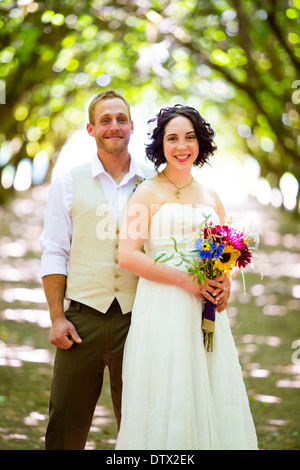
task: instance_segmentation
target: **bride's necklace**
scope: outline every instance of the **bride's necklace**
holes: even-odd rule
[[[162,172],[166,178],[171,184],[175,186],[176,190],[174,194],[178,200],[179,199],[180,199],[181,194],[180,191],[185,188],[191,185],[192,181],[193,181],[193,177],[191,177],[191,182],[186,185],[182,187],[179,187],[173,182],[168,178],[164,171],[162,171]]]

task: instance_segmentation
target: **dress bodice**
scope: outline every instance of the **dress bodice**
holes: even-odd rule
[[[200,230],[200,226],[209,215],[209,222],[212,222],[214,225],[220,223],[218,216],[213,208],[207,205],[200,205],[194,206],[189,204],[171,203],[164,203],[152,217],[152,219],[149,230],[149,235],[144,245],[144,249],[147,254],[153,257],[157,255],[157,250],[167,250],[174,251],[174,243],[171,237],[175,239],[179,250],[183,252],[190,252],[194,247],[194,242],[196,237]]]

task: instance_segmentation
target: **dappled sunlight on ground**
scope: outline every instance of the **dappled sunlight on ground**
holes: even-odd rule
[[[17,301],[25,302],[37,303],[41,303],[45,302],[45,298],[44,293],[42,289],[37,289],[31,288],[31,289],[20,287],[15,288],[8,288],[4,289],[2,294],[2,298],[5,302],[9,303]]]
[[[48,349],[37,349],[31,346],[27,345],[20,345],[22,346],[13,345],[7,346],[3,341],[0,345],[0,366],[21,367],[23,366],[24,362],[45,363],[52,363],[53,357]]]
[[[43,328],[49,328],[51,325],[51,323],[48,310],[20,309],[5,309],[2,313],[3,319],[19,322],[25,322],[34,323]]]
[[[114,419],[110,411],[105,407],[97,404],[95,411],[92,425],[91,427],[88,441],[87,441],[85,449],[88,450],[97,450],[97,445],[94,440],[93,437],[99,434],[104,431],[107,426],[114,424]],[[107,435],[104,439],[105,439],[106,443],[114,447],[116,443],[116,439]],[[105,431],[104,434],[105,436]]]

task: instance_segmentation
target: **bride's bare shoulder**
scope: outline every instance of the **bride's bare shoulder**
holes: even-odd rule
[[[198,200],[199,204],[202,204],[207,205],[213,207],[218,215],[222,223],[223,223],[226,217],[225,210],[223,204],[216,191],[210,187],[202,184],[198,183]]]

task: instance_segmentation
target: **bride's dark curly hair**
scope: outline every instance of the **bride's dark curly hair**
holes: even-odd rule
[[[166,163],[166,159],[164,155],[163,142],[165,128],[168,122],[172,119],[179,116],[183,116],[190,120],[193,126],[199,145],[199,153],[194,165],[200,167],[204,165],[217,148],[213,141],[215,133],[210,125],[200,114],[197,110],[191,107],[177,104],[173,107],[162,108],[155,119],[148,120],[148,124],[157,121],[157,123],[151,137],[152,142],[146,145],[146,155],[149,160],[153,162],[156,170],[163,164]]]

